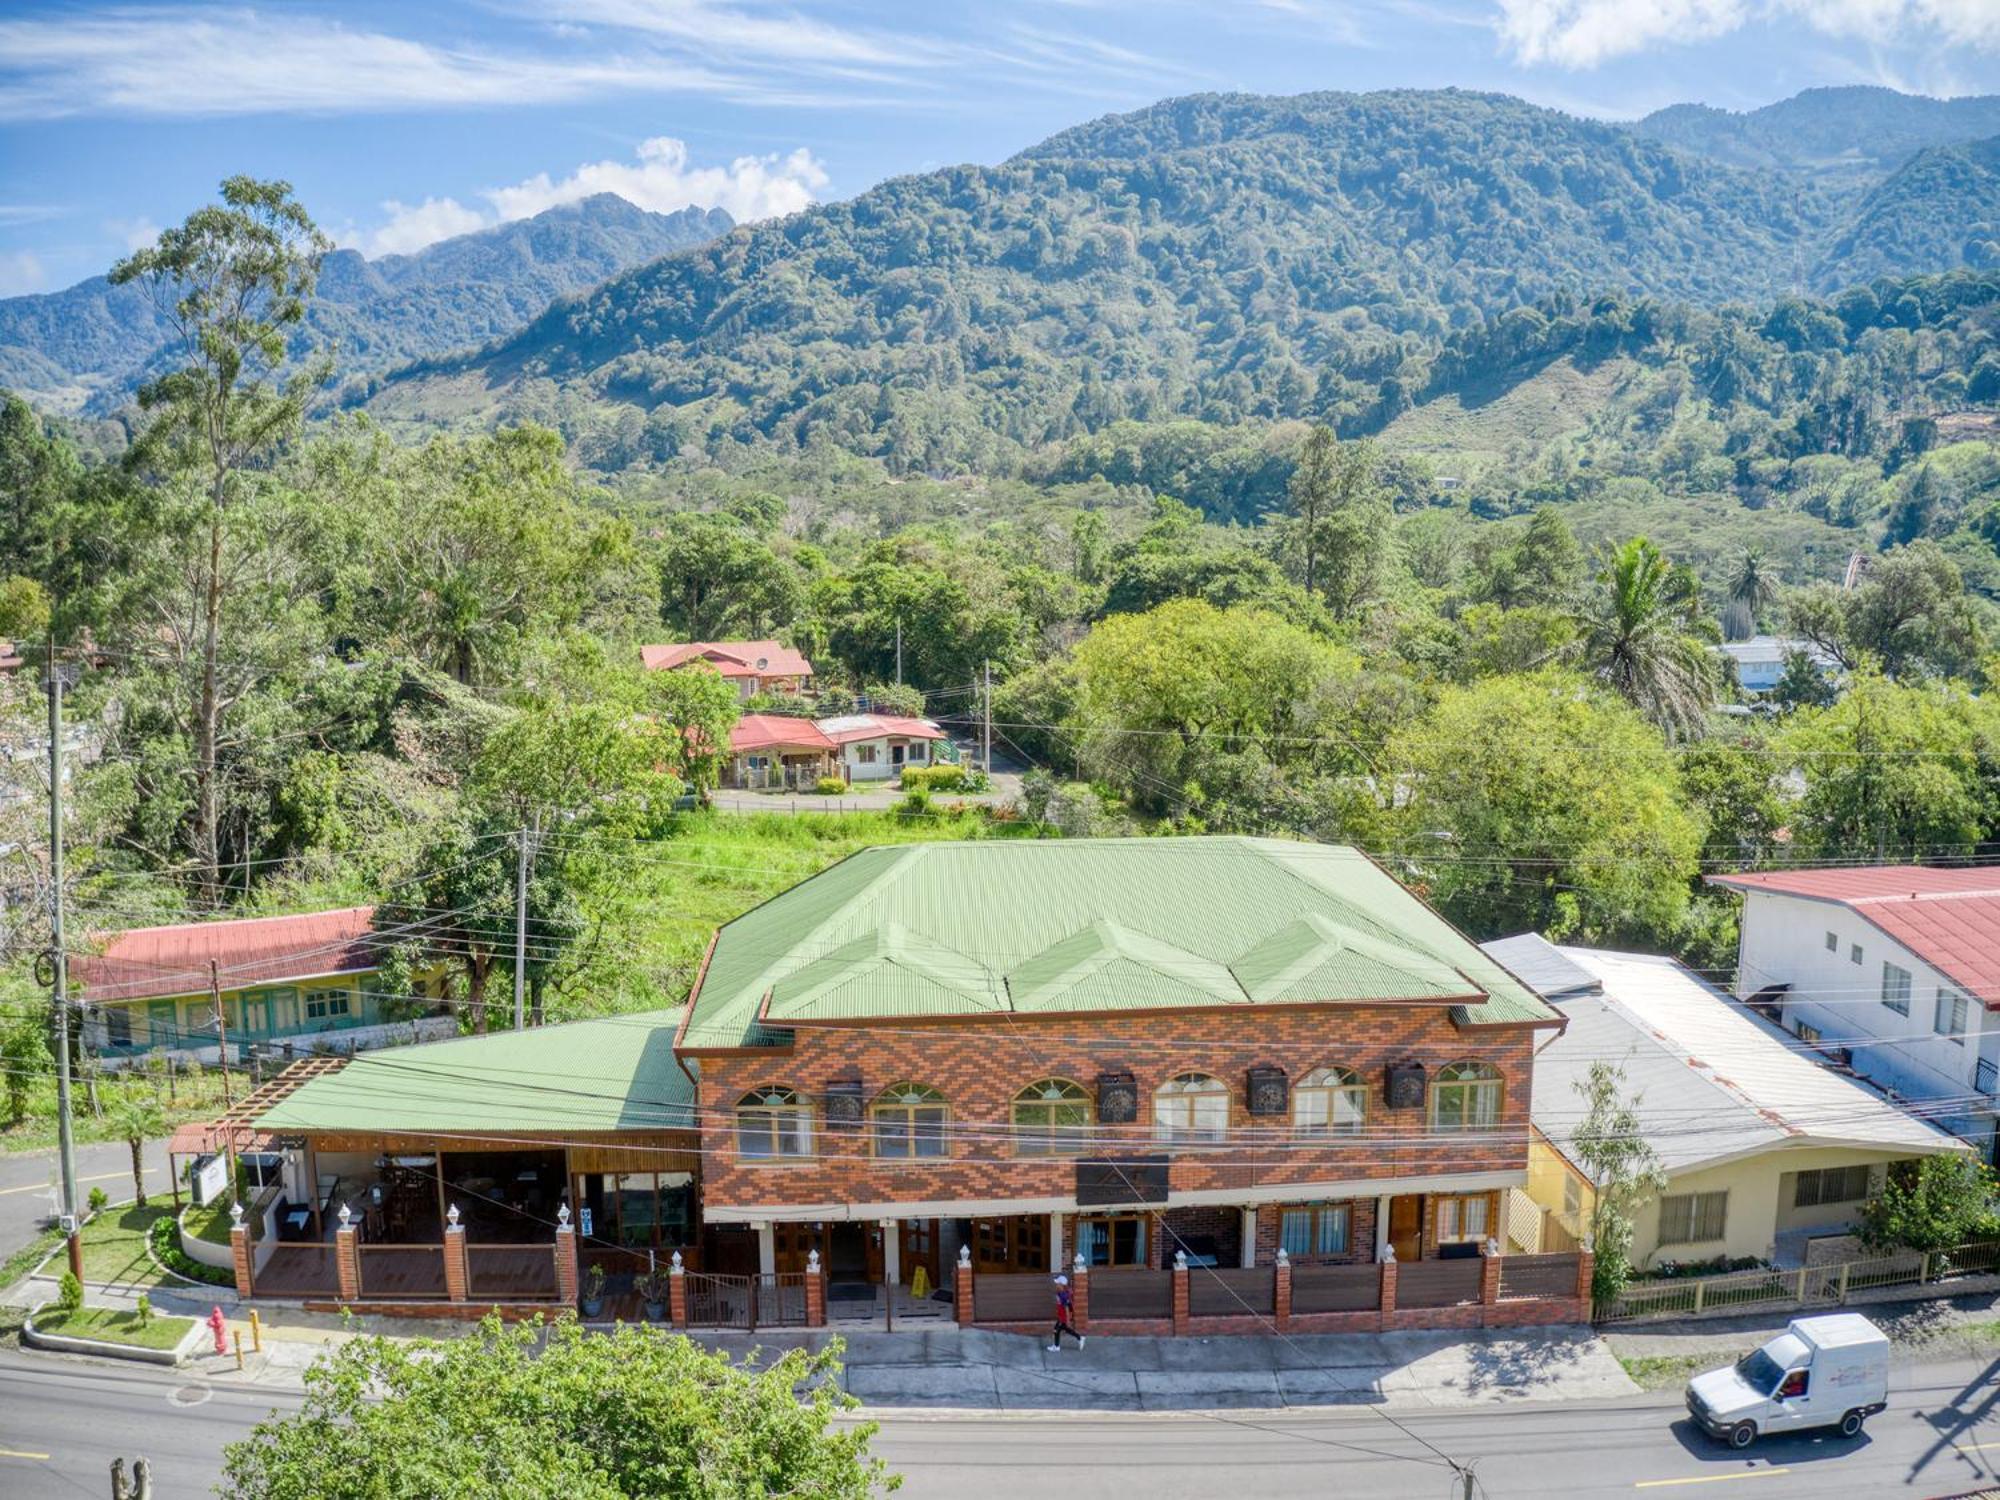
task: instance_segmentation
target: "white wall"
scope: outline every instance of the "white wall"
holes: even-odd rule
[[[1938,991],[1957,987],[1877,927],[1844,905],[1757,891],[1745,896],[1736,994],[1746,997],[1777,982],[1792,985],[1782,1004],[1786,1027],[1795,1031],[1801,1023],[1818,1030],[1825,1046],[1851,1046],[1854,1070],[1911,1099],[1942,1099],[1973,1093],[1978,1058],[2000,1059],[2000,1023],[1968,994],[1966,1034],[1960,1042],[1936,1033]],[[1907,1017],[1882,1003],[1884,962],[1896,964],[1912,976]],[[1985,1134],[1981,1110],[1965,1110],[1955,1129]],[[1851,957],[1856,943],[1863,950],[1859,965]],[[1835,935],[1835,949],[1825,946],[1828,932]]]

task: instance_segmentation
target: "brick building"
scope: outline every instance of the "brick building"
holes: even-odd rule
[[[675,1048],[698,1078],[706,1225],[754,1227],[763,1273],[800,1270],[816,1251],[835,1285],[948,1279],[962,1252],[979,1274],[1046,1273],[1080,1255],[1092,1269],[1207,1267],[1302,1266],[1474,1258],[1499,1230],[1499,1196],[1526,1181],[1533,1048],[1562,1018],[1364,856],[1346,848],[1233,837],[911,845],[864,851],[722,927],[705,962]]]

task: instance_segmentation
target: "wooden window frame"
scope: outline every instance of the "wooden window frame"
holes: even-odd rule
[[[1078,1253],[1084,1254],[1088,1268],[1108,1270],[1150,1267],[1152,1243],[1148,1215],[1141,1213],[1081,1216],[1076,1222]],[[1135,1259],[1115,1261],[1110,1258],[1116,1247],[1115,1226],[1128,1223],[1134,1225]],[[1101,1261],[1095,1258],[1100,1233],[1105,1256]]]
[[[1352,1248],[1352,1205],[1347,1203],[1300,1203],[1280,1206],[1278,1244],[1294,1262],[1307,1257],[1333,1257],[1348,1255]],[[1293,1248],[1291,1231],[1296,1218],[1305,1219],[1304,1248]],[[1338,1224],[1338,1244],[1329,1248],[1326,1243],[1329,1226]]]
[[[1230,1124],[1230,1090],[1222,1080],[1206,1072],[1191,1071],[1176,1075],[1154,1090],[1152,1105],[1154,1139],[1165,1144],[1219,1144],[1227,1140]],[[1219,1104],[1221,1124],[1199,1124],[1203,1112],[1213,1114]],[[1184,1122],[1161,1115],[1178,1113],[1181,1104],[1186,1105]]]
[[[773,1086],[750,1091],[739,1099],[735,1110],[734,1137],[736,1160],[745,1165],[786,1164],[814,1159],[816,1143],[812,1107],[790,1088]],[[765,1151],[746,1151],[745,1144],[761,1132],[771,1148]],[[788,1140],[802,1149],[786,1149]]]
[[[1494,1217],[1490,1196],[1484,1193],[1439,1195],[1435,1203],[1434,1237],[1437,1244],[1474,1242],[1481,1243],[1493,1235]],[[1476,1230],[1467,1230],[1468,1208],[1477,1204],[1480,1223]],[[1450,1231],[1446,1229],[1447,1217],[1451,1223]]]
[[[1071,1079],[1051,1075],[1016,1092],[1010,1106],[1014,1153],[1021,1156],[1048,1157],[1074,1156],[1088,1150],[1094,1138],[1096,1122],[1095,1099],[1089,1091]],[[1057,1111],[1066,1107],[1080,1111],[1082,1119],[1074,1123],[1059,1123],[1056,1118]],[[1060,1097],[1049,1097],[1049,1090],[1062,1090]]]
[[[1659,1199],[1658,1245],[1703,1245],[1726,1240],[1729,1190],[1722,1190],[1664,1195]],[[1715,1221],[1713,1234],[1702,1234],[1712,1216]],[[1685,1223],[1669,1223],[1669,1213],[1685,1218]]]
[[[1505,1082],[1498,1070],[1491,1064],[1476,1060],[1452,1062],[1440,1070],[1430,1085],[1428,1118],[1431,1131],[1446,1133],[1475,1133],[1498,1129],[1505,1104]],[[1457,1119],[1446,1120],[1443,1105],[1448,1096],[1457,1098]],[[1454,1076],[1455,1070],[1478,1070],[1470,1076]],[[1475,1108],[1475,1102],[1490,1097],[1490,1105]]]
[[[1313,1137],[1359,1136],[1365,1129],[1368,1115],[1367,1086],[1353,1070],[1340,1066],[1332,1066],[1309,1071],[1293,1089],[1293,1127],[1298,1135]],[[1350,1122],[1339,1119],[1338,1101],[1343,1097],[1350,1099],[1353,1117]],[[1318,1111],[1325,1118],[1309,1120],[1304,1118],[1307,1103],[1320,1102],[1325,1106]]]
[[[899,1083],[883,1091],[870,1106],[871,1151],[878,1159],[900,1161],[934,1161],[950,1158],[950,1107],[942,1092],[931,1086],[912,1083]],[[934,1127],[920,1127],[919,1115],[935,1111],[937,1117]],[[884,1125],[900,1124],[900,1138],[885,1135]],[[884,1149],[891,1141],[897,1141],[904,1149]]]

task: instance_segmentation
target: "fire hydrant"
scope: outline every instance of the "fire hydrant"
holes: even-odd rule
[[[213,1335],[215,1353],[221,1355],[229,1352],[226,1330],[226,1321],[220,1305],[215,1305],[206,1321]]]

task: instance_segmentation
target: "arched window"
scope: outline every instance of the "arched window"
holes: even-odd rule
[[[1011,1111],[1018,1154],[1029,1155],[1069,1154],[1085,1149],[1090,1139],[1095,1113],[1092,1096],[1079,1085],[1066,1079],[1047,1078],[1025,1088],[1016,1094]]]
[[[1220,1142],[1226,1135],[1229,1119],[1229,1096],[1227,1088],[1219,1079],[1207,1074],[1187,1073],[1178,1076],[1157,1089],[1154,1096],[1155,1136],[1163,1142]]]
[[[1498,1126],[1504,1086],[1498,1071],[1488,1064],[1468,1061],[1449,1064],[1440,1069],[1431,1086],[1431,1127],[1440,1131],[1463,1131],[1487,1129]]]
[[[1329,1067],[1315,1070],[1305,1075],[1293,1089],[1293,1124],[1298,1133],[1313,1135],[1357,1134],[1364,1128],[1366,1113],[1366,1087],[1352,1070],[1342,1067]]]
[[[800,1159],[812,1156],[812,1115],[810,1106],[794,1091],[779,1085],[751,1091],[739,1100],[736,1110],[737,1153],[740,1158],[753,1161]]]
[[[899,1083],[881,1093],[870,1108],[875,1155],[891,1159],[939,1159],[948,1155],[946,1132],[949,1105],[937,1089],[913,1083]]]

